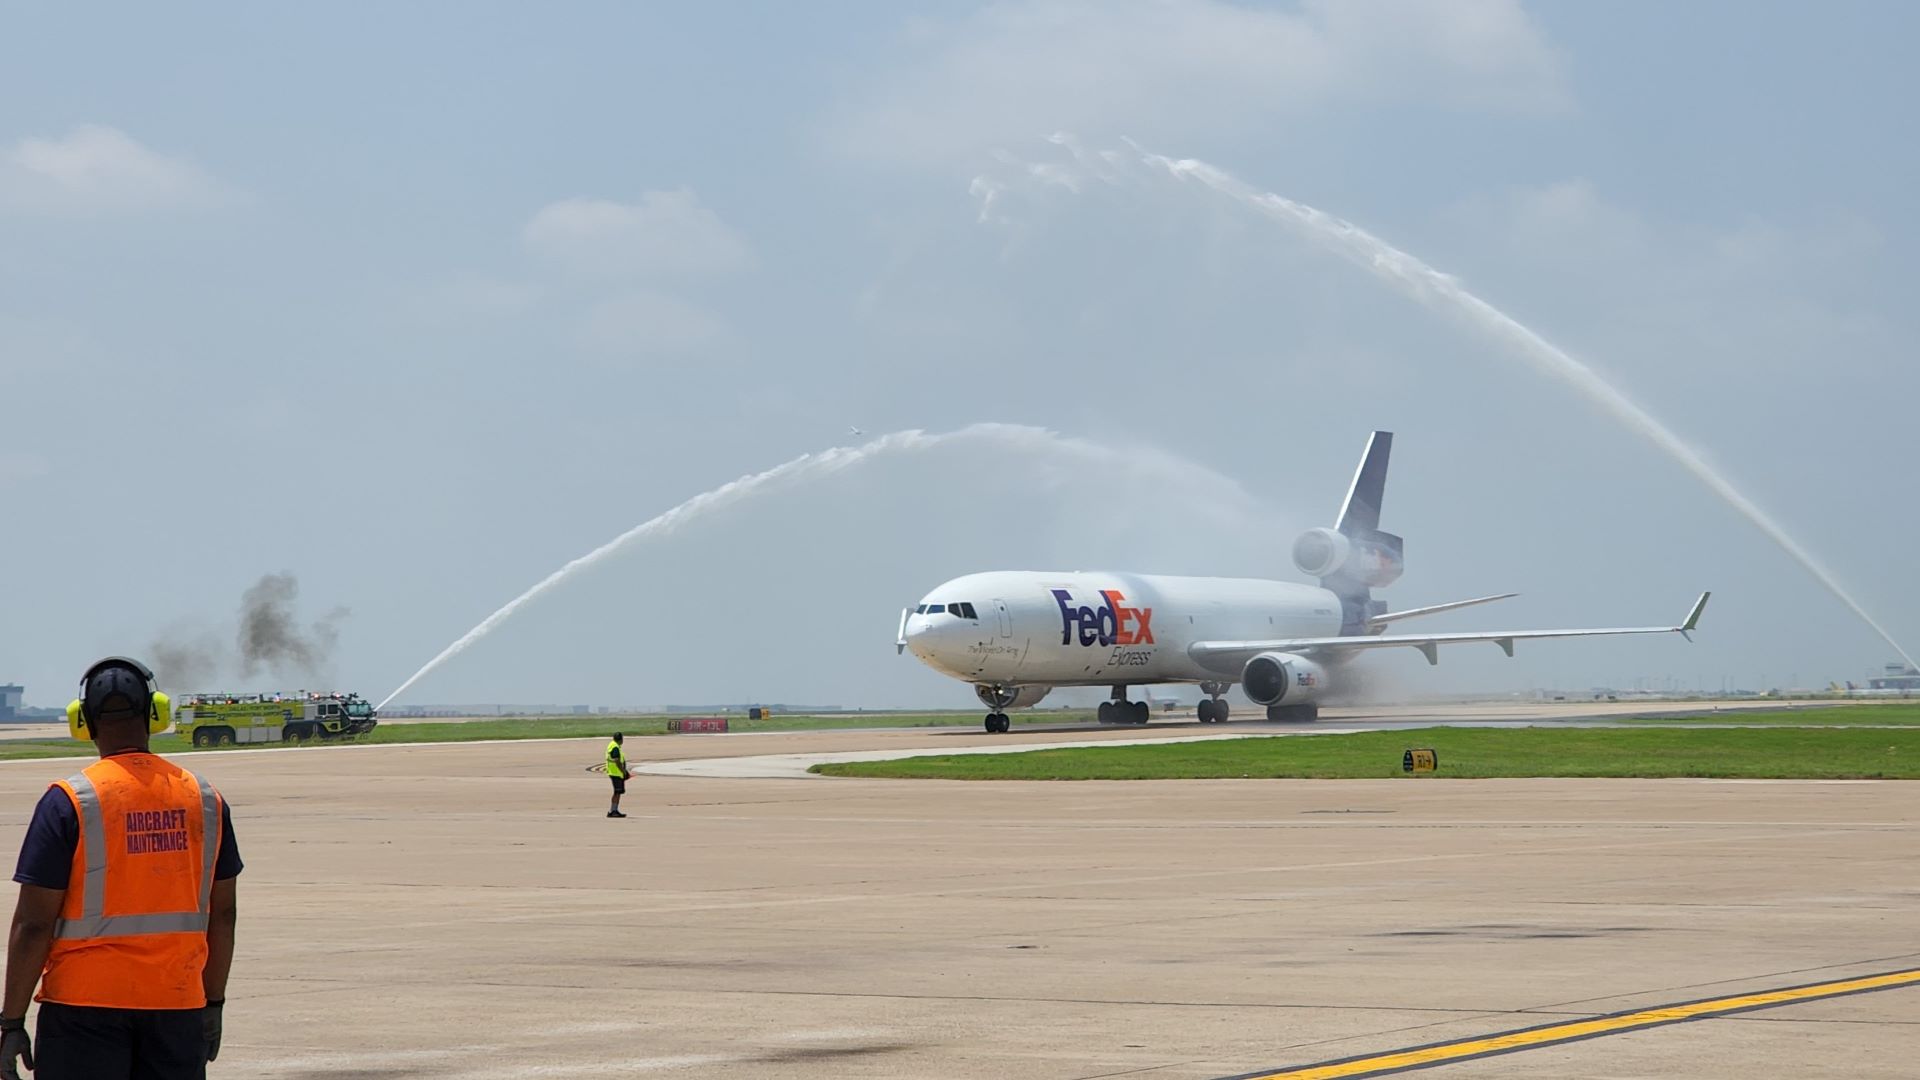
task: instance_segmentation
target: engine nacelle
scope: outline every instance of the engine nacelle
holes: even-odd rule
[[[1049,694],[1051,688],[1046,686],[1029,686],[1009,687],[980,684],[975,686],[977,697],[983,704],[996,711],[1030,707],[1037,704]]]
[[[1249,699],[1260,706],[1272,706],[1285,702],[1289,704],[1308,704],[1317,701],[1327,687],[1327,673],[1321,665],[1296,654],[1269,652],[1259,654],[1250,659],[1243,669],[1241,683]]]
[[[1405,569],[1399,538],[1381,532],[1355,538],[1329,528],[1314,528],[1301,535],[1293,545],[1293,558],[1297,567],[1304,573],[1322,579],[1340,576],[1368,587],[1383,587],[1397,581]]]

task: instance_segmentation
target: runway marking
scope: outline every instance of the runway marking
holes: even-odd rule
[[[1804,1002],[1920,984],[1920,967],[1890,972],[1636,1010],[1573,1021],[1558,1021],[1541,1026],[1270,1071],[1242,1074],[1227,1080],[1353,1080],[1390,1075],[1651,1028]]]

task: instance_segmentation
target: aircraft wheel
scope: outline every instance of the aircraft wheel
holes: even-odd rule
[[[1197,705],[1197,715],[1199,722],[1206,724],[1214,722],[1214,715],[1213,702],[1209,699],[1202,699]]]
[[[1128,705],[1128,716],[1132,723],[1139,725],[1144,725],[1150,723],[1151,709],[1149,702],[1135,702]]]
[[[986,733],[990,734],[997,733],[997,716],[994,714],[989,714],[985,717],[984,726]]]
[[[1098,706],[1096,712],[1098,724],[1110,724],[1115,722],[1113,715],[1113,703],[1109,701],[1103,701]]]

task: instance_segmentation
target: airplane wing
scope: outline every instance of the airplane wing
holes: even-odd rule
[[[1206,667],[1224,672],[1237,670],[1254,656],[1264,652],[1287,652],[1335,656],[1352,651],[1391,647],[1411,647],[1420,650],[1432,665],[1438,663],[1438,645],[1471,642],[1494,642],[1511,657],[1516,640],[1661,633],[1679,633],[1691,641],[1690,632],[1695,629],[1711,593],[1703,591],[1685,620],[1678,626],[1483,632],[1427,634],[1385,634],[1366,636],[1196,642],[1188,648],[1189,655]]]

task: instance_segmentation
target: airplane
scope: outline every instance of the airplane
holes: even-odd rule
[[[1434,665],[1441,645],[1491,641],[1510,656],[1518,640],[1676,632],[1690,640],[1711,593],[1703,592],[1682,622],[1674,626],[1422,634],[1388,633],[1391,623],[1511,598],[1512,592],[1390,612],[1371,592],[1396,582],[1404,572],[1403,538],[1380,530],[1380,515],[1393,434],[1375,430],[1371,435],[1333,528],[1313,528],[1294,541],[1293,563],[1320,584],[1110,572],[991,571],[947,580],[901,614],[895,644],[938,672],[971,684],[986,707],[985,731],[1004,734],[1010,727],[1007,710],[1034,706],[1057,687],[1111,686],[1111,698],[1097,709],[1101,723],[1145,724],[1151,715],[1150,702],[1128,700],[1128,688],[1173,684],[1197,685],[1206,696],[1196,710],[1201,723],[1226,723],[1231,713],[1224,695],[1237,684],[1272,722],[1317,720],[1319,702],[1350,676],[1346,665],[1367,649],[1394,647],[1416,648]]]
[[[850,426],[849,431],[850,435],[854,437],[862,437],[864,434],[863,430],[855,426]]]

